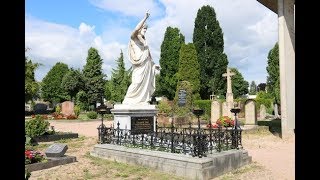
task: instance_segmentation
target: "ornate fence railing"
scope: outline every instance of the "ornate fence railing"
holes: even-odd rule
[[[148,133],[138,133],[140,132],[131,133],[131,130],[125,129],[120,129],[120,123],[118,122],[116,128],[112,127],[109,128],[104,125],[98,127],[99,137],[100,143],[114,144],[123,146],[145,148],[153,150],[164,151],[174,153],[179,153],[191,155],[191,156],[204,157],[215,152],[219,152],[232,149],[237,149],[242,148],[241,135],[242,131],[240,127],[224,127],[212,128],[211,126],[207,128],[193,128],[191,122],[187,128],[178,128],[171,125],[171,127],[158,127],[156,120],[156,126],[155,131]]]

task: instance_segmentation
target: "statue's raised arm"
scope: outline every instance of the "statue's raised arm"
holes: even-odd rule
[[[131,35],[131,39],[134,39],[138,35],[140,30],[144,27],[145,23],[145,22],[150,15],[149,11],[147,11],[144,18],[138,23]]]
[[[128,51],[129,59],[132,64],[132,76],[131,83],[123,100],[122,104],[133,105],[138,105],[136,104],[145,105],[149,105],[149,101],[155,90],[155,70],[159,70],[161,68],[153,62],[147,41],[145,35],[147,28],[146,21],[150,15],[148,11],[147,11],[144,18],[138,23],[131,35],[128,45]]]

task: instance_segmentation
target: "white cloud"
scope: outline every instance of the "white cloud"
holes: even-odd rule
[[[52,23],[44,21],[28,16],[26,16],[26,36],[25,41],[26,47],[30,48],[26,55],[34,61],[43,64],[36,72],[36,78],[39,82],[57,62],[62,62],[66,64],[70,67],[82,69],[86,62],[87,53],[89,48],[93,47],[97,49],[103,61],[103,69],[106,74],[110,74],[111,67],[115,67],[115,60],[120,56],[120,49],[125,49],[127,45],[113,41],[108,44],[104,43],[100,36],[97,36],[94,31],[94,27],[83,23],[80,24],[78,30],[69,26]]]
[[[162,0],[154,1],[147,0],[141,1],[123,0],[119,1],[103,0],[90,0],[91,3],[109,13],[112,12],[112,18],[102,25],[81,23],[77,30],[69,26],[42,21],[30,17],[26,17],[26,46],[31,47],[30,54],[46,64],[52,65],[60,59],[72,66],[82,67],[85,63],[88,48],[92,46],[97,48],[104,61],[103,67],[106,74],[110,74],[110,70],[116,67],[115,60],[120,56],[120,48],[123,52],[127,68],[130,66],[127,55],[127,45],[131,32],[137,23],[143,18],[146,10],[150,9],[150,17],[148,20],[149,27],[146,35],[154,61],[158,64],[160,55],[160,48],[167,25],[168,26],[180,28],[181,33],[186,37],[186,43],[192,42],[194,23],[198,9],[205,5],[209,5],[213,7],[216,13],[216,17],[224,34],[224,46],[229,62],[229,66],[237,68],[247,81],[251,82],[253,80],[257,83],[265,82],[267,74],[266,69],[267,54],[277,41],[278,38],[277,15],[262,5],[258,1],[252,0],[173,0]],[[105,31],[101,34],[97,35],[95,32],[95,26],[102,26]]]
[[[91,3],[96,6],[104,10],[122,14],[126,16],[130,16],[143,17],[145,12],[148,10],[152,12],[155,16],[157,16],[161,15],[160,7],[159,6],[156,2],[157,1],[149,0],[141,0],[137,1],[131,0],[116,0],[118,1],[110,0],[90,0]]]

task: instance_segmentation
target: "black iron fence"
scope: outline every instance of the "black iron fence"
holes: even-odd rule
[[[234,149],[242,148],[241,137],[242,129],[236,126],[232,127],[224,127],[212,128],[212,126],[205,128],[199,128],[201,127],[193,128],[191,122],[187,128],[178,128],[171,124],[171,127],[159,127],[156,120],[155,131],[148,133],[140,133],[136,131],[132,135],[131,130],[125,129],[120,129],[120,123],[118,122],[116,127],[107,127],[104,125],[98,127],[99,137],[100,143],[114,144],[123,146],[143,148],[174,153],[179,153],[191,155],[191,156],[204,157],[214,152],[219,152]]]

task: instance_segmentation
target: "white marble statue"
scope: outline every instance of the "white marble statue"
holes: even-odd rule
[[[132,82],[128,89],[122,104],[132,105],[137,104],[145,105],[149,104],[150,99],[155,90],[155,71],[161,68],[153,62],[148,45],[146,40],[145,35],[147,28],[146,20],[150,15],[148,11],[147,11],[145,16],[137,25],[132,33],[128,46],[128,53],[130,61],[132,64]]]

